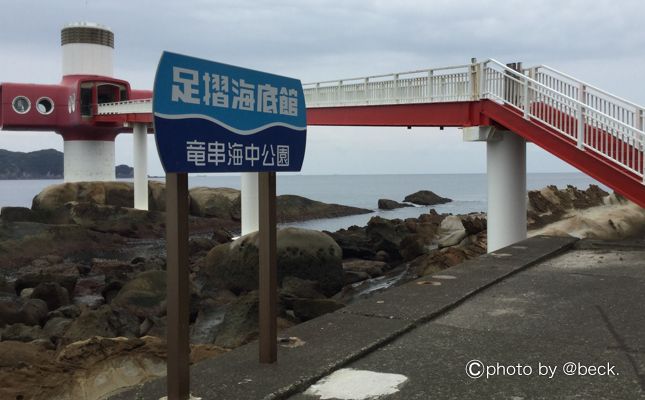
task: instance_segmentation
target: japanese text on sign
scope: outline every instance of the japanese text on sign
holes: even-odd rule
[[[200,71],[178,67],[173,67],[173,82],[171,96],[173,102],[181,102],[189,104],[204,105],[248,111],[255,111],[270,114],[277,114],[289,116],[298,116],[298,92],[295,88],[277,87],[267,84],[256,84],[247,82],[243,79],[234,79],[225,75],[206,72],[200,75]]]
[[[260,146],[252,143],[247,145],[236,143],[208,142],[193,140],[186,142],[186,161],[196,166],[206,166],[208,163],[216,166],[222,165],[235,166],[245,166],[249,165],[253,167],[257,165],[268,166],[288,167],[290,162],[289,157],[289,145],[264,145]]]

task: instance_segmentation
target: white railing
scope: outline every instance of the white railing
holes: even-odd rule
[[[97,104],[97,115],[133,114],[143,114],[152,112],[152,103],[151,99],[142,99],[138,100],[132,100],[117,102]]]
[[[335,106],[351,106],[385,104],[467,101],[472,100],[474,94],[470,69],[472,65],[461,65],[456,66],[392,74],[363,77],[303,84],[305,99],[308,108]]]
[[[513,108],[522,113],[526,119],[538,121],[576,142],[579,148],[595,152],[643,178],[645,139],[645,133],[627,111],[626,106],[641,109],[643,108],[585,84],[577,85],[545,77],[542,72],[542,82],[529,77],[535,73],[540,77],[540,68],[545,71],[546,67],[528,69],[528,74],[513,70],[495,60],[489,60],[484,63],[483,69],[481,97],[497,101]],[[587,100],[604,99],[595,103]],[[581,88],[586,91],[579,91],[575,88]],[[582,92],[586,94],[577,98]],[[594,107],[599,106],[602,110]]]
[[[526,119],[536,121],[573,140],[580,149],[587,149],[595,152],[643,178],[645,146],[645,120],[643,107],[620,98],[545,66],[533,67],[520,72],[491,59],[485,62],[392,74],[337,80],[303,84],[307,108],[375,105],[475,101],[483,99],[489,99],[512,108],[524,115]]]

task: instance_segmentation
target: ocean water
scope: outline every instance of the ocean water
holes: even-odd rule
[[[277,177],[277,194],[293,194],[328,203],[335,203],[374,210],[374,213],[332,219],[316,220],[287,224],[312,229],[333,231],[353,225],[364,226],[372,216],[379,215],[385,218],[403,218],[416,217],[432,208],[441,213],[459,214],[486,211],[487,207],[487,187],[485,174],[426,174],[404,175],[300,175],[284,174]],[[13,180],[0,182],[0,206],[30,206],[34,196],[47,186],[63,182],[59,180]],[[405,208],[389,211],[381,211],[377,209],[378,198],[387,198],[401,202],[405,196],[419,190],[431,190],[441,196],[451,198],[453,202],[437,206]],[[529,190],[539,189],[548,185],[555,185],[562,188],[569,184],[583,189],[598,182],[580,173],[529,173],[527,177],[527,186]],[[208,176],[189,176],[189,187],[203,186],[240,188],[240,176],[231,174]]]

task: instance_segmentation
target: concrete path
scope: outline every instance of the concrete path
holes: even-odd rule
[[[614,243],[590,242],[564,238],[536,237],[444,271],[440,274],[387,291],[334,313],[292,328],[287,334],[301,339],[306,344],[293,348],[280,347],[278,364],[261,366],[257,362],[257,343],[252,343],[218,358],[195,365],[192,369],[192,393],[203,399],[279,399],[312,400],[322,398],[355,399],[374,399],[369,394],[385,399],[645,399],[645,241]],[[119,395],[112,399],[158,399],[164,395],[164,380],[158,380]],[[311,385],[339,370],[331,379],[331,385]],[[388,375],[373,375],[356,371],[369,371]]]

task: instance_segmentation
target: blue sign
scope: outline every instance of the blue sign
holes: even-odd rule
[[[301,171],[306,143],[306,110],[302,86],[299,80],[168,52],[164,52],[158,66],[154,83],[152,107],[157,148],[164,170],[170,173],[217,172]]]

